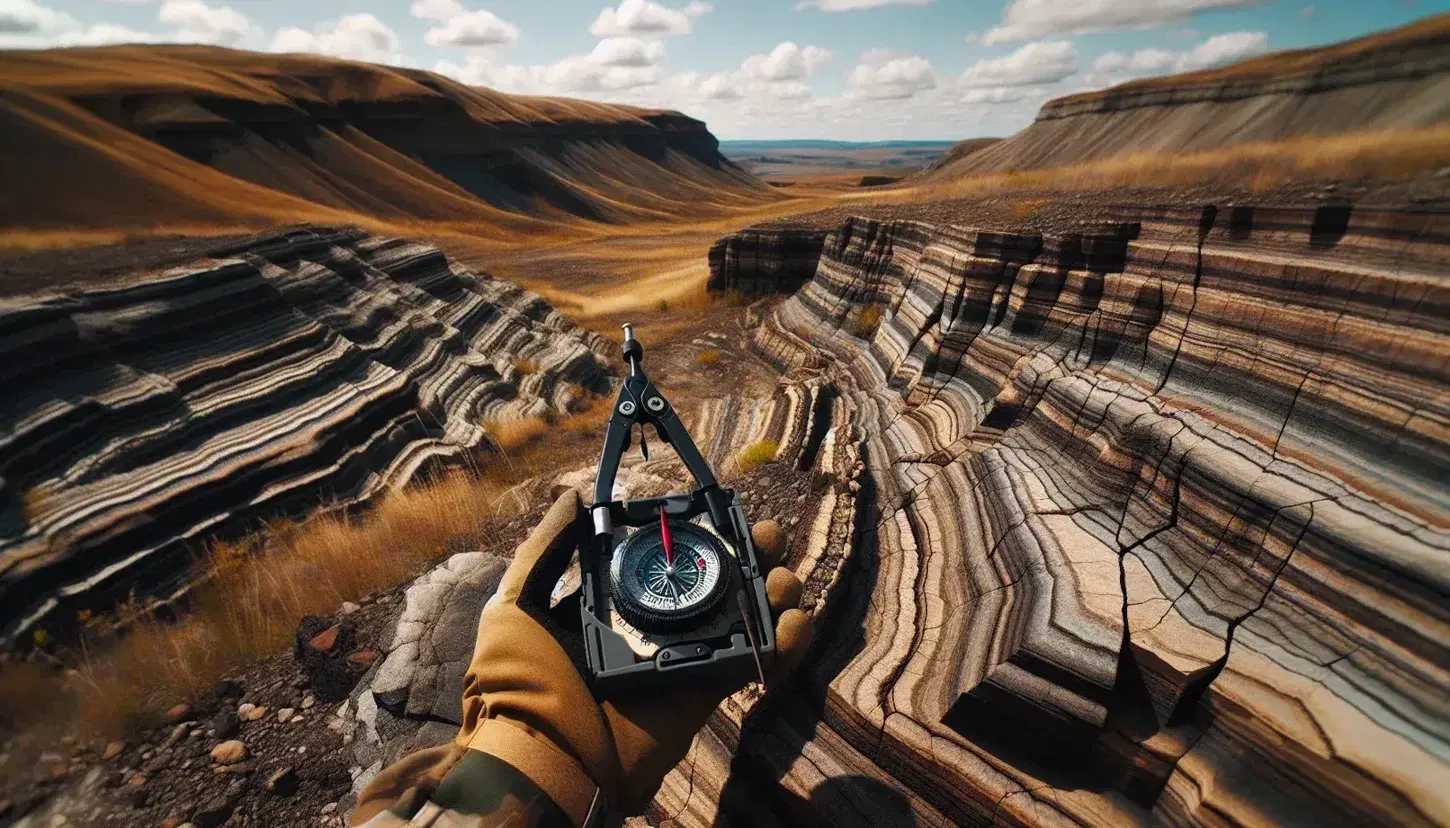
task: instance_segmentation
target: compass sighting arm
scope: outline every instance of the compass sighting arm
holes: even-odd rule
[[[632,325],[626,324],[622,355],[630,369],[618,395],[607,428],[605,442],[598,469],[594,493],[594,507],[599,508],[613,499],[613,486],[623,454],[629,447],[631,430],[636,425],[653,425],[660,438],[672,447],[705,495],[713,519],[723,527],[727,522],[728,499],[722,495],[712,496],[719,488],[717,480],[671,405],[647,376],[642,367],[643,347],[633,335]]]

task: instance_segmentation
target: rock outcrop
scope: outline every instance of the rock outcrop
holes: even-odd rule
[[[565,411],[591,393],[608,389],[601,339],[574,328],[538,296],[451,262],[436,248],[347,230],[308,229],[269,237],[220,257],[131,284],[6,300],[0,308],[0,559],[0,616],[7,640],[46,617],[73,618],[77,609],[104,609],[130,589],[161,597],[185,586],[193,555],[206,537],[252,528],[263,517],[297,513],[325,502],[355,503],[431,469],[477,458],[488,443],[484,422]]]
[[[928,173],[929,177],[952,178],[970,173],[1001,172],[1063,165],[1137,152],[1164,153],[1211,151],[1243,143],[1363,131],[1421,127],[1450,121],[1450,15],[1441,14],[1403,27],[1322,48],[1279,52],[1208,70],[1139,80],[1097,91],[1066,96],[1046,102],[1032,125],[1004,140],[969,152],[952,152]]]
[[[338,60],[314,55],[274,55],[202,46],[129,46],[5,52],[0,58],[0,172],[8,196],[0,207],[0,228],[71,232],[92,228],[153,230],[160,226],[258,226],[310,221],[330,223],[356,222],[359,215],[383,220],[473,222],[476,230],[547,231],[574,219],[613,223],[679,215],[682,204],[701,216],[781,196],[724,157],[704,123],[677,112],[555,98],[515,96],[470,86],[431,72]]]
[[[710,274],[707,288],[714,291],[737,291],[748,294],[792,292],[802,286],[814,276],[826,234],[824,230],[771,229],[751,228],[719,239],[711,248],[708,255]]]
[[[1208,207],[1121,212],[1100,234],[1045,238],[906,222],[849,221],[826,237],[816,277],[753,331],[757,349],[794,377],[810,376],[833,392],[827,444],[853,443],[865,460],[855,542],[832,538],[825,554],[847,557],[813,654],[793,691],[740,718],[721,714],[683,768],[690,786],[662,791],[658,812],[683,824],[984,825],[1450,824],[1450,379],[1450,292],[1442,265],[1450,214]]]

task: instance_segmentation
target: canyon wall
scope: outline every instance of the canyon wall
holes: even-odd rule
[[[270,236],[210,260],[125,285],[0,300],[0,533],[0,617],[7,643],[35,624],[70,620],[78,609],[105,609],[133,588],[160,598],[185,586],[201,542],[211,535],[253,529],[261,518],[299,513],[325,502],[354,503],[433,468],[485,457],[487,421],[563,412],[590,393],[608,390],[603,341],[572,326],[538,296],[451,262],[434,247],[347,230],[307,229]]]
[[[0,227],[46,232],[118,227],[153,230],[158,225],[212,226],[313,221],[354,224],[359,216],[385,220],[483,222],[513,231],[546,231],[563,221],[620,222],[709,214],[781,196],[723,157],[704,123],[677,112],[564,99],[515,96],[469,86],[433,72],[344,61],[313,55],[274,55],[200,46],[117,46],[0,53],[0,170],[8,197],[0,207]]]
[[[952,178],[965,174],[1049,167],[1134,153],[1178,153],[1219,150],[1236,144],[1353,132],[1423,127],[1450,121],[1450,14],[1441,14],[1403,27],[1320,48],[1278,52],[1207,70],[1145,79],[1047,101],[1032,125],[1008,138],[932,168],[927,177]]]
[[[822,549],[844,559],[819,610],[816,649],[793,686],[738,716],[727,703],[662,792],[650,821],[686,824],[951,825],[1450,825],[1450,286],[1443,275],[1450,214],[1301,209],[1121,209],[1096,235],[1022,236],[908,222],[849,221],[825,237],[815,278],[753,329],[754,346],[793,382],[814,381],[826,395],[824,446],[848,446],[864,460],[848,541],[822,532]]]

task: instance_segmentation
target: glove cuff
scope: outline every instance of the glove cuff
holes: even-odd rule
[[[511,766],[527,777],[560,808],[573,824],[584,828],[596,824],[606,805],[601,791],[577,760],[559,750],[547,741],[533,737],[521,727],[496,719],[485,719],[465,744],[467,748],[491,755]]]

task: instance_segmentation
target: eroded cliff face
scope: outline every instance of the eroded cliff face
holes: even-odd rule
[[[1061,97],[1044,104],[1033,124],[1015,135],[977,151],[946,159],[926,176],[952,179],[963,174],[1056,166],[1132,153],[1173,153],[1215,151],[1238,144],[1354,132],[1424,127],[1450,120],[1450,15],[1441,14],[1403,27],[1320,48],[1278,52],[1212,69],[1138,80],[1106,89]]]
[[[1099,234],[1061,239],[901,222],[849,221],[826,237],[815,277],[754,330],[755,346],[799,382],[809,378],[826,391],[824,446],[853,446],[866,463],[852,483],[854,540],[819,609],[817,648],[794,689],[741,716],[727,704],[657,800],[658,816],[709,825],[719,813],[754,824],[800,820],[832,825],[1450,824],[1450,375],[1450,291],[1443,274],[1446,214],[1207,207],[1123,212]]]
[[[607,389],[601,340],[575,328],[536,295],[450,262],[434,247],[352,231],[317,229],[272,236],[204,263],[131,284],[53,295],[18,297],[0,303],[0,616],[7,639],[49,616],[63,623],[78,609],[104,609],[130,589],[161,597],[184,586],[200,542],[214,534],[246,530],[263,517],[296,513],[326,501],[357,502],[435,466],[453,464],[488,443],[483,422],[563,411],[586,394]],[[514,364],[522,359],[540,367],[527,375]]]

